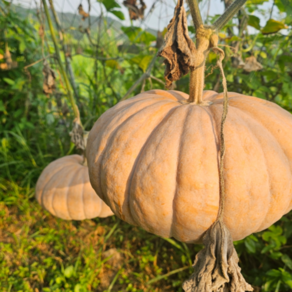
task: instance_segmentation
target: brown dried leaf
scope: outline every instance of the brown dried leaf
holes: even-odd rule
[[[244,61],[242,60],[241,56],[235,56],[233,57],[232,58],[232,66],[236,68],[243,68],[245,65]]]
[[[78,7],[78,10],[79,14],[83,16],[82,19],[83,20],[85,20],[88,16],[89,18],[89,14],[84,11],[83,8],[82,4],[81,3]]]
[[[164,44],[159,53],[159,55],[165,58],[166,69],[165,72],[166,86],[170,87],[173,81],[179,80],[182,76],[187,74],[190,69],[194,69],[195,65],[195,60],[194,56],[196,52],[196,48],[195,45],[191,39],[188,34],[187,19],[185,10],[183,6],[183,0],[179,0],[175,9],[174,16],[167,27],[168,31],[165,36],[164,40]]]
[[[147,7],[144,1],[142,0],[140,0],[140,7],[138,7],[137,2],[136,0],[127,0],[122,3],[127,7],[129,11],[129,15],[131,20],[136,20],[140,18],[143,19],[144,17],[144,12]]]
[[[205,248],[198,253],[193,266],[196,271],[191,275],[190,279],[184,282],[183,286],[184,292],[238,292],[253,291],[252,285],[247,284],[240,271],[241,270],[238,265],[239,260],[233,244],[231,236],[228,230],[222,221],[218,220],[209,228],[204,237],[203,240]]]
[[[47,61],[45,60],[43,64],[44,66],[42,71],[44,76],[43,86],[43,90],[44,92],[47,96],[54,92],[55,87],[56,89],[55,82],[56,77],[55,73],[50,67]]]
[[[257,62],[256,58],[253,56],[246,58],[245,61],[245,65],[243,66],[243,70],[247,72],[258,71],[262,69],[264,67],[258,62]]]

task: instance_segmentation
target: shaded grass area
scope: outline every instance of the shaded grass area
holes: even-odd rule
[[[164,239],[151,234],[137,227],[133,227],[114,216],[81,221],[67,221],[53,217],[39,205],[34,198],[34,188],[29,186],[23,187],[16,183],[0,178],[0,291],[7,292],[23,291],[44,292],[54,291],[77,292],[143,291],[166,292],[175,291],[182,292],[181,284],[193,271],[191,266],[197,252],[201,249],[203,245],[188,245],[172,239]],[[244,276],[250,284],[254,285],[256,291],[290,291],[292,263],[291,256],[292,232],[291,213],[265,231],[250,236],[243,240],[234,243],[240,258],[240,264]]]
[[[91,291],[182,291],[180,287],[183,280],[187,278],[191,272],[190,268],[195,251],[192,245],[188,246],[171,239],[166,240],[150,234],[142,229],[131,226],[114,216],[102,219],[85,220],[80,222],[76,221],[66,221],[54,217],[40,207],[34,199],[34,188],[21,188],[15,184],[3,181],[1,185],[0,222],[0,291],[72,291],[76,292]],[[14,203],[9,204],[9,200],[4,203],[8,197],[15,197]]]

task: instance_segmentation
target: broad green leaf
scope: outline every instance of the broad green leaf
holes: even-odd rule
[[[119,68],[119,64],[117,60],[107,60],[105,63],[106,66],[111,68],[113,69],[117,69]]]
[[[116,8],[121,8],[121,6],[116,2],[118,1],[112,0],[98,0],[98,2],[102,3],[105,7],[107,11],[110,11]]]
[[[4,81],[10,85],[14,85],[15,83],[15,81],[11,79],[7,78],[3,78]]]
[[[137,64],[138,64],[138,65],[143,71],[144,72],[145,72],[147,68],[153,57],[154,56],[149,55],[145,55],[147,56],[137,56],[131,59],[131,61]]]
[[[74,268],[71,264],[71,266],[69,266],[65,269],[63,273],[66,278],[70,278],[73,274],[74,272]]]
[[[188,26],[188,31],[192,33],[195,33],[195,29],[194,26]]]
[[[247,237],[244,242],[245,245],[247,249],[250,253],[255,253],[256,251],[256,244],[254,240],[248,237]]]
[[[120,11],[116,10],[113,10],[109,12],[111,13],[121,20],[125,20],[125,18],[124,14]]]
[[[264,34],[268,34],[275,33],[283,29],[287,28],[287,26],[283,23],[279,21],[273,19],[269,19],[266,24],[264,28],[260,31]]]
[[[261,252],[263,254],[275,248],[276,246],[276,245],[273,241],[272,243],[264,247]]]
[[[74,292],[87,292],[88,291],[85,287],[80,284],[76,284],[78,285],[75,285],[74,290]]]
[[[140,27],[136,27],[132,26],[134,27],[121,27],[122,30],[128,37],[132,42],[140,43],[142,42],[148,45],[157,38],[150,33],[145,31],[143,31]]]
[[[268,276],[275,278],[280,278],[281,276],[281,272],[279,270],[273,269],[271,270],[270,270],[265,274]]]
[[[278,8],[280,12],[285,12],[286,11],[285,7],[283,3],[285,2],[285,0],[281,1],[283,0],[275,0],[275,2],[274,2],[277,7]]]
[[[281,258],[282,262],[290,269],[292,270],[292,261],[290,257],[286,254],[284,254]]]
[[[102,3],[105,7],[108,12],[113,14],[114,15],[118,18],[122,20],[126,19],[122,11],[118,10],[115,9],[117,8],[121,8],[121,6],[116,2],[118,1],[112,0],[98,0],[98,2]]]
[[[272,252],[270,255],[271,258],[275,260],[277,260],[282,257],[283,254],[280,252]]]
[[[260,19],[257,17],[253,15],[249,15],[248,21],[248,25],[255,28],[255,29],[259,30],[261,29],[260,24]]]

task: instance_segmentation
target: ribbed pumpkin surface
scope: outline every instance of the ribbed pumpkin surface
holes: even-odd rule
[[[189,96],[181,92],[155,90],[142,93],[131,99],[121,102],[106,112],[98,119],[90,133],[87,148],[87,157],[91,184],[98,194],[112,209],[116,215],[131,224],[140,226],[152,233],[165,237],[174,237],[183,242],[200,242],[203,234],[216,219],[219,203],[219,177],[218,172],[219,140],[223,95],[212,91],[204,91],[204,99],[213,102],[209,107],[183,103]],[[225,174],[226,194],[224,220],[231,233],[234,240],[242,239],[250,234],[267,228],[291,209],[292,191],[292,116],[286,111],[275,104],[264,100],[229,92],[229,111],[225,127],[226,150],[225,163]]]
[[[44,169],[39,178],[36,187],[36,198],[40,205],[41,205],[53,215],[60,218],[70,220],[79,220],[88,219],[96,217],[106,217],[113,214],[109,207],[100,199],[92,188],[89,179],[88,170],[87,166],[82,165],[83,158],[78,155],[72,155],[64,157],[52,162]]]

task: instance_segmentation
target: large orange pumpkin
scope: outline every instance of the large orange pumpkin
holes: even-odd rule
[[[41,205],[53,215],[63,219],[72,220],[79,220],[88,219],[96,217],[106,217],[113,214],[109,207],[96,195],[90,184],[87,165],[83,165],[83,156],[75,155],[70,156],[62,157],[51,163],[44,169],[39,178],[36,187],[36,198],[40,205]]]
[[[219,182],[218,165],[220,124],[222,115],[223,94],[219,94],[213,91],[205,91],[203,97],[205,106],[187,103],[188,95],[177,91],[152,90],[138,95],[128,100],[121,102],[103,114],[97,121],[90,132],[87,147],[87,157],[91,184],[100,197],[108,204],[117,216],[133,225],[137,225],[152,233],[165,237],[174,237],[183,242],[200,242],[204,233],[216,220],[219,204]],[[233,240],[238,240],[268,227],[291,209],[292,205],[292,115],[275,104],[261,99],[234,93],[228,93],[229,101],[229,111],[225,126],[226,154],[224,168],[226,195],[224,210],[224,222],[231,233]]]

